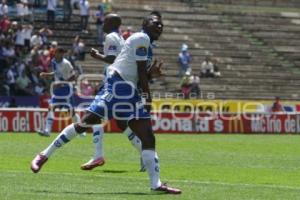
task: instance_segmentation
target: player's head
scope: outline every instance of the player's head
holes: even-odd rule
[[[109,33],[113,31],[114,30],[120,29],[118,28],[120,27],[122,22],[121,17],[117,14],[112,13],[107,15],[106,15],[104,20],[103,29],[103,30],[105,33]]]
[[[56,62],[58,62],[62,61],[63,57],[64,57],[65,49],[62,47],[58,47],[55,51],[55,58]]]
[[[155,15],[150,15],[146,17],[143,22],[143,29],[149,36],[151,40],[158,40],[163,31],[163,25],[162,21],[160,17]]]
[[[161,20],[162,18],[162,16],[160,12],[156,10],[153,11],[149,14],[152,15],[159,17]]]

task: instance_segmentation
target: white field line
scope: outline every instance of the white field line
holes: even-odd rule
[[[161,181],[165,182],[182,183],[192,184],[211,185],[218,185],[222,186],[231,187],[237,186],[239,187],[260,188],[277,189],[296,190],[300,190],[300,187],[292,186],[281,185],[267,184],[261,184],[241,183],[233,183],[214,181],[208,181],[188,180],[168,179],[164,179]],[[88,174],[87,172],[87,175],[95,177],[107,178],[122,179],[127,179],[147,181],[149,179],[147,178],[142,178],[126,176],[114,176],[102,174],[101,175],[97,174]],[[76,176],[87,176],[83,174],[72,173],[66,172],[41,172],[39,173],[48,175],[47,174],[51,175],[55,174],[59,175]],[[2,171],[4,172],[0,172],[0,177],[2,176],[1,174],[7,175],[7,173],[24,174],[30,174],[30,172],[14,171]]]

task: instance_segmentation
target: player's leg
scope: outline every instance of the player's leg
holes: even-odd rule
[[[37,130],[37,131],[39,135],[49,137],[52,131],[52,129],[54,118],[54,108],[56,108],[51,105],[49,105],[48,112],[46,118],[45,126],[43,127],[46,127],[42,130]]]
[[[140,154],[142,150],[142,146],[141,141],[130,128],[127,124],[127,121],[121,120],[116,120],[117,124],[118,127],[122,130],[124,135],[126,135],[128,139],[131,143],[134,148],[135,148]]]
[[[81,166],[81,169],[84,170],[91,170],[96,167],[104,165],[105,163],[103,152],[103,137],[104,133],[103,126],[101,125],[95,125],[92,127],[93,131],[93,141],[95,149],[95,152],[92,158],[86,163]]]
[[[77,134],[80,134],[86,131],[90,125],[96,124],[100,124],[101,118],[97,115],[91,112],[87,111],[82,120],[82,123],[73,124],[75,123],[73,123],[67,126],[54,140],[50,145],[35,157],[31,164],[31,168],[34,173],[40,172],[39,171],[43,165],[48,159],[56,150],[69,142],[73,139],[74,139]]]
[[[73,107],[69,110],[71,110],[72,120],[73,123],[80,123],[81,120],[79,114],[75,112],[75,109]],[[85,137],[86,136],[86,132],[82,132],[84,133],[80,134],[81,137]]]
[[[122,130],[124,135],[126,135],[128,139],[132,145],[138,152],[140,156],[140,171],[142,172],[146,171],[145,165],[144,165],[141,157],[142,149],[142,145],[141,141],[136,135],[130,128],[127,124],[127,121],[121,120],[116,120],[118,127]]]
[[[150,119],[142,119],[136,120],[134,119],[129,121],[129,125],[130,127],[142,141],[142,155],[143,161],[146,167],[150,180],[151,190],[156,191],[167,193],[176,194],[180,194],[181,192],[180,190],[173,188],[168,187],[164,184],[162,184],[160,180],[160,176],[159,161],[158,156],[155,150],[155,138],[154,134],[152,130],[152,125]]]

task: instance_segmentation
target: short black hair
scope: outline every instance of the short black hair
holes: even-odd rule
[[[151,12],[150,15],[154,15],[160,17],[158,18],[162,18],[162,16],[160,12],[156,10],[155,10]]]
[[[65,53],[66,51],[64,47],[59,47],[55,49],[57,50],[56,51],[60,53]]]

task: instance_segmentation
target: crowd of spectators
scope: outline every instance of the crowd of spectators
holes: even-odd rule
[[[39,77],[40,72],[49,72],[50,70],[51,59],[54,57],[55,51],[58,45],[57,41],[49,41],[49,36],[53,35],[54,31],[48,28],[47,26],[37,30],[30,24],[19,21],[11,21],[9,17],[4,13],[0,18],[0,95],[6,96],[42,95],[46,93],[50,83],[46,80]],[[74,40],[73,47],[68,54],[68,59],[73,63],[73,67],[77,70],[78,74],[82,73],[82,69],[74,63],[78,59],[84,59],[84,43],[78,35]]]

